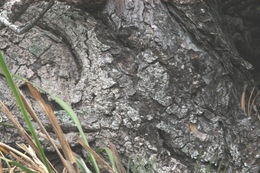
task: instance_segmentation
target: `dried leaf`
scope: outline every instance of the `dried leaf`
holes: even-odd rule
[[[17,128],[21,136],[26,140],[29,145],[33,147],[34,150],[38,152],[38,150],[35,144],[30,136],[21,125],[19,122],[9,110],[5,105],[4,103],[0,101],[0,110],[5,113],[7,117]]]
[[[253,89],[252,89],[248,100],[247,109],[248,107],[247,113],[249,117],[251,114],[250,108],[253,101],[252,102],[252,97],[255,90],[255,87],[253,87]]]
[[[203,133],[198,130],[196,125],[192,123],[189,123],[189,128],[192,134],[201,140],[204,141],[207,139],[207,134]]]
[[[38,90],[33,87],[32,84],[28,83],[27,84],[27,85],[30,91],[33,96],[37,101],[40,105],[46,114],[51,123],[52,126],[54,131],[57,136],[62,147],[63,152],[67,160],[64,159],[63,162],[64,165],[70,173],[78,172],[80,171],[73,166],[76,162],[74,155],[66,139],[62,130],[50,105],[46,104]]]
[[[240,106],[241,110],[243,110],[246,115],[246,98],[245,100],[246,90],[247,86],[245,86],[241,96],[240,102]]]

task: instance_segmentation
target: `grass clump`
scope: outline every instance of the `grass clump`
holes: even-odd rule
[[[63,171],[70,173],[77,173],[79,172],[90,173],[94,170],[95,173],[101,173],[101,167],[109,172],[116,173],[127,173],[123,166],[114,145],[111,143],[109,148],[101,148],[96,151],[90,147],[79,120],[76,114],[68,104],[58,97],[52,95],[45,90],[18,76],[12,76],[6,64],[2,53],[0,51],[0,68],[14,96],[26,123],[28,129],[24,128],[3,102],[0,101],[0,111],[4,113],[17,129],[20,134],[25,140],[27,144],[17,144],[20,150],[14,148],[3,143],[0,143],[0,172],[11,171],[50,173],[54,172],[58,172],[47,158],[42,145],[39,139],[38,133],[44,134],[51,145],[53,146],[63,165]],[[89,158],[82,158],[73,152],[69,145],[52,109],[51,106],[46,103],[42,97],[40,91],[46,93],[58,104],[64,109],[69,117],[70,117],[77,127],[80,135],[77,142],[89,153]],[[60,144],[58,146],[51,137],[30,105],[25,96],[19,89],[14,82],[13,77],[17,78],[24,81],[28,87],[31,94],[41,107],[47,116],[50,122]],[[32,124],[32,121],[36,122],[40,128],[40,132],[36,132]],[[106,161],[99,153],[101,152],[106,153],[109,161]]]

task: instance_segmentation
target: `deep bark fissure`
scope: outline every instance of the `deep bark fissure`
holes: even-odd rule
[[[160,138],[162,139],[163,143],[163,147],[168,150],[171,154],[171,156],[172,156],[178,160],[183,164],[187,166],[189,168],[189,172],[195,172],[195,170],[196,160],[191,158],[184,153],[179,150],[173,150],[173,148],[167,143],[169,143],[168,138],[166,133],[158,129],[158,131],[157,129]],[[183,147],[186,145],[185,143]],[[174,138],[176,139],[179,137]]]
[[[81,59],[77,53],[73,48],[70,41],[69,40],[66,36],[66,34],[62,33],[59,29],[55,29],[51,27],[48,27],[48,25],[42,24],[38,24],[38,26],[42,29],[46,31],[48,31],[53,34],[59,38],[61,37],[62,38],[62,42],[67,46],[69,50],[72,55],[73,59],[77,66],[79,76],[78,77],[75,81],[75,84],[77,84],[81,78],[83,66],[81,65],[83,64]],[[91,60],[89,60],[90,62],[91,65]]]

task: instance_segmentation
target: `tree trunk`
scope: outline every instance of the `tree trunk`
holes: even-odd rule
[[[155,157],[156,168],[151,168],[148,172],[170,173],[195,172],[196,167],[207,168],[210,164],[213,172],[219,168],[231,173],[249,172],[256,173],[260,171],[260,121],[257,108],[259,104],[257,84],[260,52],[259,47],[260,40],[259,11],[260,3],[256,0],[251,0],[247,2],[240,0],[211,0],[207,1],[193,0],[174,0],[170,1],[148,0],[130,0],[120,1],[108,0],[105,4],[99,5],[94,11],[86,8],[79,9],[62,2],[57,2],[45,15],[41,21],[35,27],[25,34],[18,35],[4,27],[0,27],[0,48],[4,53],[11,71],[26,78],[68,102],[77,111],[85,131],[89,137],[92,146],[103,146],[108,139],[116,145],[126,164],[129,157],[137,160],[141,157],[148,166]],[[58,106],[51,101],[64,130],[68,135],[76,131],[74,126],[62,112]],[[15,104],[2,76],[0,82],[0,99],[11,107]],[[11,130],[1,126],[1,142],[11,143],[18,140]],[[24,22],[41,9],[40,3],[35,3],[19,18],[19,22]],[[46,126],[50,126],[48,122],[44,121],[45,117],[40,113]],[[26,93],[27,89],[21,84],[21,89]],[[243,92],[246,98],[240,100]],[[36,110],[40,111],[38,107],[32,102]],[[15,106],[12,112],[18,112]],[[3,117],[3,122],[8,121]]]

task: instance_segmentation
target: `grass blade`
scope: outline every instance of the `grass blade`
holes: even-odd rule
[[[20,109],[27,126],[37,147],[39,156],[46,166],[49,172],[51,172],[51,168],[47,160],[47,158],[42,147],[40,142],[37,136],[35,129],[34,129],[29,117],[29,116],[23,103],[21,97],[17,88],[11,76],[7,66],[5,63],[4,58],[2,52],[0,52],[0,67],[3,73],[6,78],[8,85],[11,89],[16,99],[16,101]]]
[[[46,104],[41,95],[30,83],[26,83],[30,91],[33,96],[37,101],[40,105],[46,114],[51,123],[52,126],[54,131],[57,136],[60,143],[62,147],[63,152],[67,160],[65,163],[64,163],[68,171],[72,173],[73,172],[78,172],[73,166],[73,165],[76,161],[72,151],[66,139],[62,130],[50,105]]]
[[[9,163],[10,164],[12,164],[18,167],[22,170],[29,173],[38,173],[34,171],[33,171],[30,169],[19,163],[8,159],[0,156],[0,160],[1,159]]]
[[[125,168],[124,168],[122,163],[118,152],[117,151],[116,147],[113,143],[109,142],[109,144],[111,151],[113,154],[115,162],[117,169],[120,173],[126,173],[126,172]]]
[[[48,138],[47,139],[53,146],[55,150],[59,156],[61,160],[64,165],[65,165],[65,162],[63,162],[65,160],[63,156],[59,150],[58,148],[61,148],[60,144],[59,147],[56,145],[54,141],[49,134],[45,128],[35,112],[30,105],[27,100],[23,93],[20,90],[20,92],[22,99],[23,102],[26,108],[27,112],[28,112],[35,122],[37,122],[40,127],[40,128],[44,135],[44,138]],[[57,173],[57,171],[50,162],[49,164],[51,165],[53,171]],[[39,138],[40,137],[43,137],[42,133],[38,133]]]
[[[115,158],[112,151],[110,151],[112,150],[106,147],[104,148],[100,148],[95,151],[98,153],[103,152],[103,151],[107,154],[110,164],[111,162],[112,168],[115,172],[118,172],[116,167]]]
[[[247,116],[246,105],[246,98],[245,98],[247,86],[244,86],[242,94],[240,100],[240,105],[241,111],[242,109]]]
[[[60,98],[49,93],[49,92],[42,88],[30,82],[26,79],[22,77],[17,75],[13,75],[14,78],[24,81],[31,84],[41,92],[44,93],[48,94],[52,100],[54,100],[60,107],[64,109],[67,114],[72,120],[75,124],[80,134],[80,136],[83,140],[85,144],[89,146],[86,135],[85,135],[80,123],[80,122],[76,114],[70,106],[61,99]],[[100,173],[100,171],[96,161],[92,154],[90,154],[90,160],[94,168],[96,173]]]
[[[70,106],[67,104],[61,99],[59,97],[53,96],[50,94],[49,94],[52,99],[64,109],[71,119],[72,119],[76,126],[80,134],[80,136],[83,140],[85,144],[89,146],[87,139],[82,128],[79,120],[77,116]],[[90,159],[94,168],[96,172],[96,173],[100,173],[100,171],[94,156],[91,153],[90,158]]]
[[[36,151],[37,151],[37,148],[31,137],[22,126],[19,122],[10,111],[5,105],[5,104],[0,101],[0,109],[4,114],[5,112],[6,117],[13,123],[18,130],[20,134],[32,148]]]
[[[223,165],[223,159],[221,159],[217,169],[217,173],[220,173],[221,169]]]
[[[83,159],[79,158],[81,159],[76,159],[76,163],[77,165],[83,173],[92,173],[88,167],[86,165]]]
[[[247,106],[248,110],[247,109],[248,116],[252,116],[251,115],[250,107],[251,109],[251,104],[253,104],[252,99],[253,94],[255,90],[255,88],[254,86],[250,93],[250,95],[248,101],[248,108]]]
[[[87,145],[86,145],[82,139],[78,139],[79,145],[80,143],[83,147],[85,149],[94,156],[97,162],[103,167],[109,171],[111,171],[111,172],[115,173],[113,169],[109,166],[111,165],[108,165],[106,161],[92,149]]]
[[[7,155],[11,156],[11,158],[15,158],[19,163],[31,169],[32,170],[43,173],[48,173],[48,171],[46,167],[38,158],[35,152],[29,145],[29,147],[25,147],[27,146],[23,144],[16,144],[23,149],[29,156],[10,146],[0,142],[0,150]],[[31,150],[27,150],[27,148],[29,149]],[[22,146],[24,147],[21,147]]]

